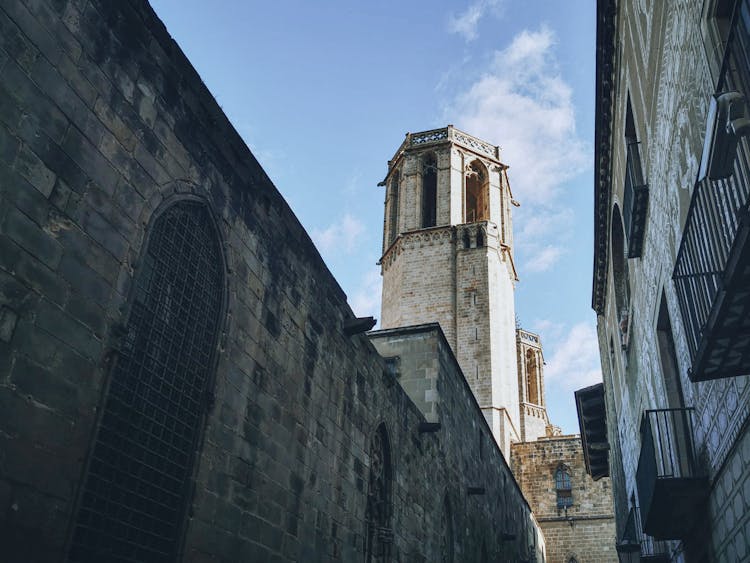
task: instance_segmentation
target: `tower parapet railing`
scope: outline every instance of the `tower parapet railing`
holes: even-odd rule
[[[518,331],[519,338],[523,341],[529,342],[535,344],[539,344],[540,340],[538,335],[519,328]]]
[[[392,163],[404,150],[411,148],[428,146],[449,141],[472,151],[483,156],[488,157],[496,161],[500,161],[500,148],[469,134],[459,130],[451,125],[445,127],[414,133],[407,133],[405,139],[391,160]]]

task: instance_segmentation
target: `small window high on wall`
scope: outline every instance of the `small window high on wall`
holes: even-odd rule
[[[487,171],[483,164],[478,161],[474,161],[469,167],[466,176],[465,205],[465,222],[469,223],[480,221],[485,221],[489,219],[489,209],[488,178]]]
[[[425,228],[435,226],[437,217],[437,164],[435,154],[428,154],[423,158],[422,165],[422,227]]]

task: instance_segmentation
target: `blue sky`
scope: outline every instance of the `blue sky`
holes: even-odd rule
[[[309,232],[358,314],[380,316],[380,274],[376,264],[381,252],[384,193],[377,184],[385,175],[387,163],[407,133],[452,125],[501,147],[514,195],[521,205],[514,215],[516,261],[520,279],[516,289],[516,313],[523,327],[541,334],[544,347],[547,402],[551,420],[569,434],[578,432],[572,391],[601,380],[594,317],[590,307],[593,240],[593,142],[595,7],[593,0],[350,1],[209,2],[192,0],[157,0],[153,6],[225,112]]]

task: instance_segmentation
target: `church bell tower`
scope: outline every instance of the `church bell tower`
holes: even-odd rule
[[[498,147],[449,126],[440,129],[408,134],[389,164],[385,181],[385,207],[383,253],[380,261],[383,284],[381,323],[383,329],[403,327],[433,322],[439,323],[486,418],[500,447],[509,460],[510,442],[521,440],[521,434],[514,298],[514,285],[517,280],[513,257],[511,208],[515,205]]]

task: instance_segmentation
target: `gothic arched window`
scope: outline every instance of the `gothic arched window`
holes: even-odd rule
[[[465,222],[469,223],[480,221],[485,221],[489,219],[489,206],[488,177],[487,170],[481,162],[475,160],[469,167],[466,176],[465,201]]]
[[[454,551],[453,519],[449,497],[447,493],[445,494],[443,505],[443,520],[441,528],[442,532],[441,539],[440,554],[442,563],[453,563]]]
[[[564,465],[559,465],[555,473],[555,486],[557,498],[557,509],[570,507],[573,503],[572,494],[572,488],[570,472],[568,467]]]
[[[370,457],[370,464],[366,511],[366,563],[388,561],[392,542],[392,531],[390,527],[392,476],[390,450],[388,435],[384,424],[380,424],[372,436],[369,453]]]
[[[399,228],[398,224],[399,216],[399,206],[400,176],[399,171],[395,171],[390,183],[389,206],[389,218],[388,222],[389,236],[387,242],[388,246],[395,240],[399,233]]]
[[[154,222],[135,277],[130,311],[118,357],[111,372],[108,392],[103,405],[101,422],[91,451],[88,471],[82,489],[69,557],[74,562],[123,561],[171,562],[175,560],[189,498],[195,451],[207,405],[207,389],[211,385],[222,307],[224,279],[219,237],[207,207],[195,201],[181,201],[167,208]]]
[[[423,157],[422,164],[422,228],[435,226],[437,218],[437,163],[435,155],[431,153]]]

